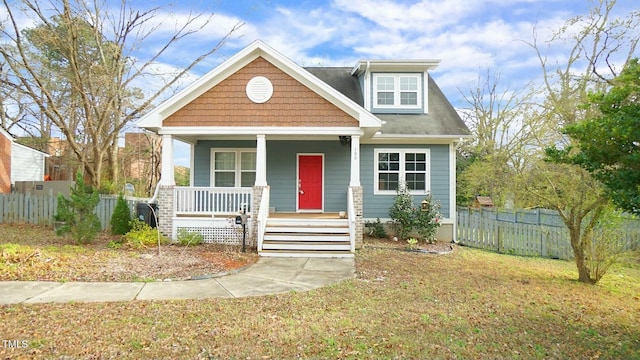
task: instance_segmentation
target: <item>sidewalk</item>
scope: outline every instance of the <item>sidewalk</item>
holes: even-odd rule
[[[307,291],[339,282],[354,277],[355,271],[354,259],[300,258],[260,258],[257,263],[244,270],[234,274],[209,279],[162,282],[132,282],[128,283],[116,282],[67,282],[9,281],[0,282],[0,304],[63,302],[100,302],[142,300],[201,299],[217,297],[235,297],[258,296],[296,291]]]

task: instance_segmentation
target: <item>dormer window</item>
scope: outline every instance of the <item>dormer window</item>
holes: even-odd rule
[[[389,109],[393,108],[410,109],[414,109],[421,108],[422,104],[421,87],[421,74],[402,74],[380,73],[373,75],[374,103],[374,108],[384,108]]]

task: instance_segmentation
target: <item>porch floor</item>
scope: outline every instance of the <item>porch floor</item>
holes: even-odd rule
[[[269,218],[300,219],[340,219],[339,213],[335,212],[326,212],[322,213],[318,212],[303,212],[299,213],[295,212],[271,212],[268,216]]]

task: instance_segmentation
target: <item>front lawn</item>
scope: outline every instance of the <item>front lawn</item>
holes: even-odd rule
[[[0,348],[1,358],[56,358],[105,359],[109,358],[198,359],[337,359],[418,359],[636,359],[640,358],[640,269],[635,262],[626,267],[615,267],[596,287],[579,283],[573,262],[509,256],[458,247],[448,256],[402,252],[387,243],[374,243],[356,253],[357,278],[309,292],[249,298],[88,304],[78,303],[1,306],[0,333],[5,340],[27,340],[27,348]]]

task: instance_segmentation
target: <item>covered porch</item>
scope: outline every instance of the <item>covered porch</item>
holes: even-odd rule
[[[207,242],[240,244],[242,240],[242,226],[235,223],[236,216],[246,212],[247,224],[246,242],[264,256],[309,256],[352,257],[357,243],[362,240],[362,189],[360,183],[360,129],[342,129],[326,135],[327,129],[321,136],[272,134],[238,134],[226,136],[198,136],[191,134],[163,134],[162,173],[157,200],[159,209],[159,229],[174,240],[180,231],[199,231]],[[174,138],[191,144],[190,186],[176,186],[173,171],[174,166],[173,143]],[[304,162],[315,157],[322,171],[304,175]],[[313,185],[320,189],[318,197],[313,198]],[[320,180],[319,184],[312,185],[314,176]]]

